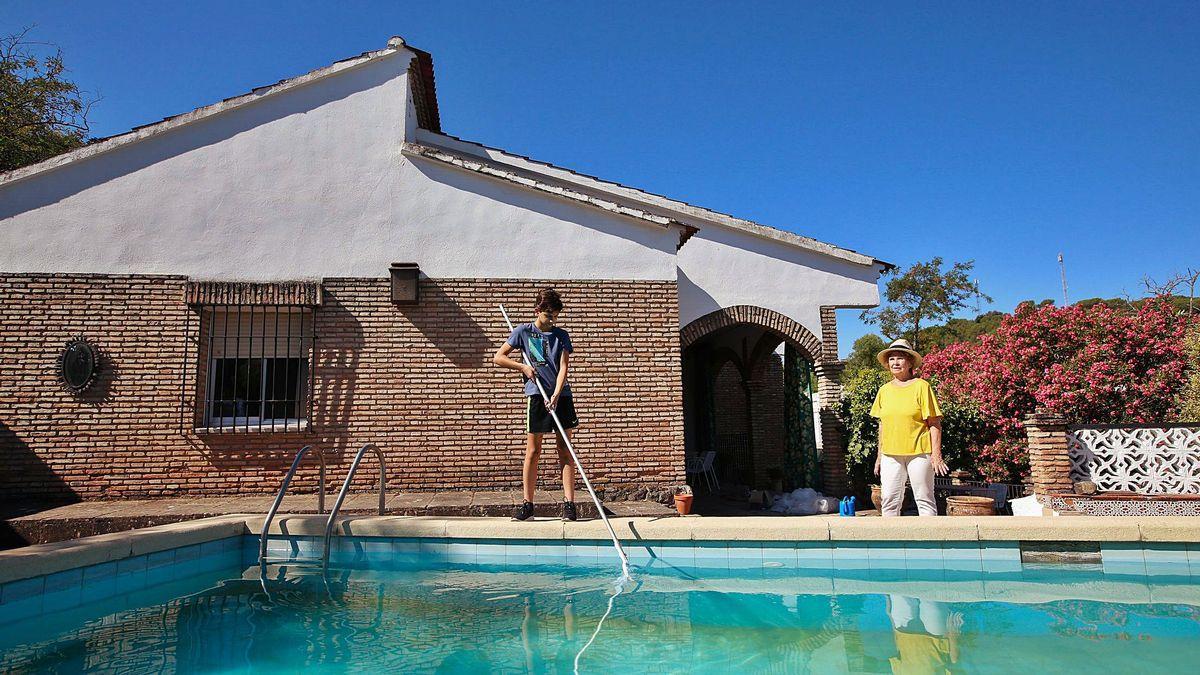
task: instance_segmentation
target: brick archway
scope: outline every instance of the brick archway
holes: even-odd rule
[[[689,354],[694,358],[707,337],[727,328],[750,326],[760,329],[768,336],[784,341],[796,348],[800,355],[814,364],[819,394],[818,423],[820,431],[820,489],[828,495],[841,496],[849,493],[848,477],[845,469],[844,430],[840,416],[841,385],[839,380],[843,363],[837,359],[836,307],[823,305],[820,309],[822,339],[794,320],[778,312],[757,306],[739,305],[711,312],[687,324],[680,332],[680,349],[684,362],[685,441],[690,447],[704,447],[704,435],[715,433],[706,419],[703,396],[692,395],[689,402],[689,392],[703,391],[703,370],[688,367]],[[779,344],[765,339],[743,355],[751,362],[757,361],[757,356]],[[752,426],[749,437],[761,439]],[[756,371],[749,371],[746,376],[753,377]]]
[[[686,349],[700,339],[720,329],[741,324],[759,327],[798,346],[812,362],[821,361],[822,351],[822,343],[813,333],[786,315],[761,307],[745,305],[738,305],[717,310],[692,321],[680,331],[681,350]]]

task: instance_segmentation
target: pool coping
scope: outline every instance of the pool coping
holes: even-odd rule
[[[1131,543],[1200,543],[1200,518],[1151,516],[1111,517],[932,517],[893,519],[814,516],[797,518],[751,517],[656,518],[652,517],[615,518],[611,520],[621,541],[867,542],[871,541],[908,542],[1006,542],[1039,541]],[[0,551],[0,584],[233,536],[260,533],[264,516],[257,514],[233,514]],[[609,536],[601,520],[567,523],[553,518],[519,522],[504,518],[414,516],[346,516],[338,519],[334,529],[336,536],[460,539],[608,540]],[[269,533],[281,536],[323,536],[327,518],[320,516],[289,515],[276,518]]]

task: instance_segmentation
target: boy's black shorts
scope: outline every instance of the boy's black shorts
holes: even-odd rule
[[[527,396],[527,433],[551,433],[556,431],[554,421],[541,395]],[[555,411],[564,429],[571,429],[578,426],[578,421],[571,396],[560,397]]]

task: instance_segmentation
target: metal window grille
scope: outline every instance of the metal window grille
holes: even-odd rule
[[[207,431],[226,432],[269,431],[305,431],[310,428],[316,340],[312,307],[269,305],[225,305],[202,307],[201,322],[204,373],[197,381],[204,383],[203,407],[198,421]]]

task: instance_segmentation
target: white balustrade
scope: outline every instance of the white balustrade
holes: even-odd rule
[[[1091,480],[1100,491],[1125,491],[1143,494],[1200,494],[1200,426],[1170,426],[1166,427],[1079,427],[1068,430],[1068,452],[1071,463],[1071,477],[1073,481]]]

